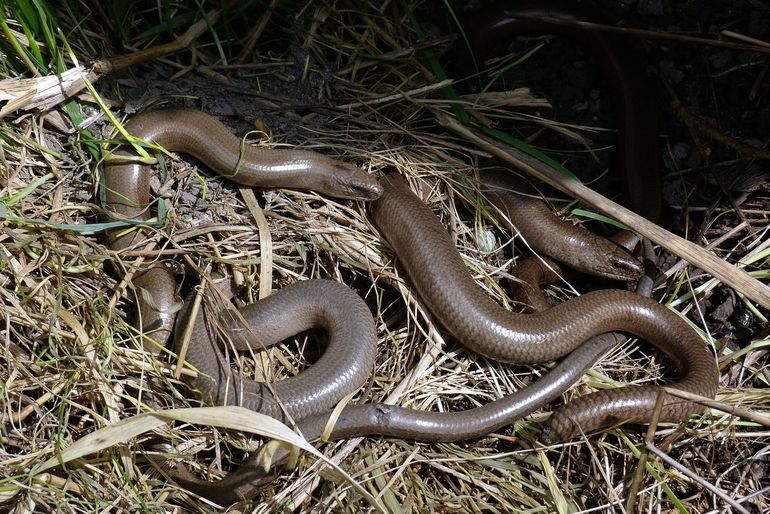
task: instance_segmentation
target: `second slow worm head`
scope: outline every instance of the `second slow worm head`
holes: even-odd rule
[[[528,184],[511,173],[504,170],[493,170],[480,173],[480,188],[482,193],[501,213],[505,222],[513,229],[519,232],[533,250],[546,255],[552,256],[577,271],[614,280],[635,281],[643,274],[643,265],[624,248],[609,240],[558,218],[539,197],[538,193]]]

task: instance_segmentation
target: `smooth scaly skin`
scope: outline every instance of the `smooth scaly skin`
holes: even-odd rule
[[[604,332],[625,331],[649,340],[672,358],[682,373],[682,379],[672,386],[713,398],[716,389],[717,373],[714,359],[694,332],[675,313],[651,300],[626,291],[600,291],[576,298],[542,313],[525,315],[511,313],[488,299],[476,285],[442,225],[425,204],[411,192],[405,180],[396,174],[383,178],[384,196],[371,204],[371,217],[392,248],[424,302],[444,326],[473,351],[504,361],[536,363],[569,354],[555,369],[523,390],[478,408],[460,412],[428,412],[381,404],[351,405],[343,409],[330,434],[332,439],[366,435],[376,435],[426,441],[456,441],[488,434],[546,405],[564,392],[607,351],[624,339]],[[588,432],[626,422],[648,422],[652,414],[659,388],[651,386],[623,388],[591,394],[566,405],[553,414],[544,430],[543,439],[548,442],[570,439],[582,431]],[[168,473],[182,486],[221,505],[226,505],[255,495],[270,477],[254,458],[219,482],[200,480],[182,466],[171,468]],[[679,421],[701,410],[700,406],[668,396],[660,420]],[[310,440],[318,438],[329,420],[329,412],[295,418],[304,436]],[[276,465],[286,457],[286,451],[280,449],[271,460]],[[304,393],[298,390],[299,398],[282,397],[284,402],[302,401]],[[204,336],[195,338],[205,349],[211,346]],[[255,332],[269,322],[266,318],[261,325],[252,325]]]
[[[553,306],[540,289],[541,285],[555,282],[560,279],[561,269],[556,263],[547,258],[540,256],[532,256],[517,262],[515,280],[511,280],[509,284],[512,297],[522,304],[527,312],[537,312],[549,310]]]
[[[593,336],[608,332],[626,332],[651,342],[671,358],[682,374],[682,379],[672,387],[711,397],[715,396],[718,376],[715,360],[694,331],[672,311],[651,300],[627,291],[609,290],[591,292],[554,307],[543,313],[517,314],[506,311],[486,296],[473,280],[442,225],[425,204],[411,192],[407,182],[399,175],[390,175],[381,180],[384,190],[383,196],[371,204],[371,218],[392,248],[426,306],[449,332],[476,352],[504,362],[533,363],[549,361],[566,355]],[[567,441],[581,431],[588,432],[623,422],[640,423],[650,419],[659,389],[652,386],[622,388],[589,395],[567,405],[550,419],[545,431],[546,439]],[[660,420],[679,421],[701,410],[700,406],[668,396]]]
[[[185,361],[200,373],[188,382],[201,393],[205,402],[216,405],[238,405],[270,416],[284,422],[303,419],[330,410],[343,398],[359,388],[372,372],[377,349],[375,324],[369,309],[361,298],[348,287],[338,282],[317,279],[296,282],[255,303],[239,309],[245,324],[228,310],[217,313],[220,323],[213,322],[206,312],[195,317]],[[239,352],[262,350],[309,329],[322,329],[328,338],[328,346],[319,360],[304,372],[267,386],[264,381],[245,380],[233,373],[229,361],[221,351],[216,332],[217,324],[228,336],[226,348]],[[184,335],[196,293],[192,292],[180,313],[175,331],[177,353],[181,352]]]
[[[549,310],[553,306],[541,290],[542,285],[556,282],[562,278],[562,269],[558,264],[546,257],[539,255],[530,257],[517,261],[515,272],[515,280],[508,281],[512,297],[523,306],[526,312],[537,312]],[[629,253],[641,242],[639,236],[629,231],[622,231],[613,235],[610,240],[599,238],[610,250],[614,245]],[[652,290],[647,291],[647,287],[641,287],[638,281],[636,292],[649,297]],[[617,255],[623,255],[614,250],[607,255],[611,255],[609,262],[617,262]],[[628,262],[631,258],[636,265],[632,268],[640,267],[637,260],[627,253],[623,261]],[[546,246],[551,235],[543,232],[539,238],[546,238]],[[512,213],[511,207],[500,208],[504,212]],[[558,255],[570,256],[573,252],[566,249],[567,253]],[[512,201],[516,200],[513,195],[506,198]],[[567,257],[563,262],[569,262],[572,257]],[[618,269],[617,263],[609,268]],[[557,241],[553,243],[559,246],[563,242]],[[601,260],[599,254],[593,254],[596,258]],[[621,268],[632,269],[624,264]],[[542,252],[542,246],[538,244],[538,248]],[[634,273],[636,279],[642,278]],[[601,269],[601,265],[597,264],[597,268]],[[581,258],[581,262],[586,262]]]
[[[235,351],[260,350],[307,328],[322,309],[326,326],[316,323],[312,326],[325,328],[329,334],[329,346],[316,364],[294,377],[272,384],[273,395],[266,384],[234,376],[212,333],[201,314],[195,320],[186,360],[202,373],[190,383],[203,394],[204,400],[215,404],[240,405],[287,422],[294,421],[307,440],[318,440],[328,423],[330,410],[343,396],[359,388],[368,376],[375,356],[374,324],[371,315],[361,300],[345,286],[329,281],[310,280],[293,284],[267,298],[240,310],[247,327],[226,310],[219,315],[220,325],[229,336],[230,345]],[[344,408],[335,422],[329,437],[335,439],[373,435],[432,441],[453,441],[485,435],[524,417],[561,396],[605,353],[625,339],[611,334],[604,334],[581,345],[551,371],[529,386],[481,407],[461,412],[428,412],[384,404],[351,405]],[[169,461],[156,460],[170,478],[186,489],[221,505],[228,505],[253,496],[274,478],[257,462],[260,454],[256,454],[223,479],[216,481],[201,480],[183,464],[173,464]],[[189,321],[189,311],[193,301],[189,298],[177,321],[177,353],[181,350],[182,340],[179,336]],[[289,451],[280,447],[272,458],[272,470],[280,466]],[[334,329],[332,325],[343,325],[346,329]],[[321,399],[319,392],[328,392]]]
[[[479,353],[522,362],[535,362],[571,351],[561,340],[574,326],[579,339],[591,331],[574,321],[579,311],[586,307],[593,329],[611,329],[623,324],[606,318],[597,323],[594,315],[604,313],[607,317],[630,315],[634,327],[621,327],[643,337],[684,327],[683,339],[665,338],[656,342],[665,350],[683,350],[679,357],[673,356],[686,378],[676,386],[712,397],[717,375],[712,358],[682,322],[671,312],[652,302],[617,308],[611,305],[596,306],[596,293],[554,309],[572,321],[567,329],[553,327],[544,315],[513,316],[515,322],[526,320],[522,329],[505,327],[498,318],[506,317],[483,304],[481,311],[467,308],[479,293],[440,223],[398,177],[387,177],[388,195],[373,205],[373,218],[396,251],[425,300],[435,291],[436,316],[445,315],[452,296],[440,287],[432,291],[437,269],[442,279],[459,281],[449,287],[460,293],[461,311],[448,311],[451,319],[457,313],[472,317],[483,313],[481,326],[515,336],[511,348],[500,348],[512,342],[483,336],[483,331],[470,330],[470,338],[481,335],[482,346],[468,345]],[[504,426],[553,400],[579,378],[612,344],[596,339],[583,344],[548,375],[527,389],[482,407],[459,413],[433,413],[377,404],[347,407],[337,421],[331,437],[373,434],[436,441],[449,441],[479,436]],[[207,376],[194,383],[209,400],[256,407],[285,420],[286,415],[299,420],[306,437],[317,438],[329,415],[316,412],[328,409],[343,391],[355,390],[363,373],[352,373],[350,382],[326,373],[302,375],[276,386],[278,402],[266,386],[233,377],[226,362],[211,341],[203,320],[196,324],[188,359]],[[650,396],[657,394],[657,388],[634,388],[639,394],[625,397],[632,405],[619,401],[614,391],[597,401],[586,400],[582,409],[565,408],[563,416],[555,415],[545,434],[551,439],[572,437],[578,424],[585,432],[622,421],[617,416],[630,416],[629,421],[649,420]],[[265,473],[252,463],[247,465],[217,484],[199,480],[182,466],[168,468],[177,482],[223,505],[254,494]],[[125,174],[107,175],[108,207],[127,217],[146,219],[149,195],[143,196],[148,172],[145,166],[134,169],[123,163],[111,171],[127,170]],[[250,313],[256,332],[273,320],[285,330],[282,334],[308,327],[302,316],[278,317],[293,306],[301,305],[308,294],[292,295],[291,291],[284,297],[278,297],[263,319]],[[668,402],[661,419],[681,419],[698,408],[686,402]],[[364,310],[352,317],[350,306],[329,315],[363,320]],[[188,132],[179,137],[189,146],[180,148],[206,161],[207,157],[196,154]],[[605,294],[610,302],[628,301],[630,293],[619,292]],[[333,345],[326,363],[344,359],[337,345]],[[331,389],[321,400],[310,391]],[[521,343],[535,342],[533,357]],[[149,125],[162,126],[168,119],[167,115]],[[560,349],[555,353],[542,350],[547,344]],[[147,292],[154,293],[157,282],[147,284]],[[115,249],[126,247],[117,239]],[[362,370],[367,367],[366,360],[356,368]],[[328,301],[328,296],[321,294],[321,304]],[[412,250],[418,250],[416,264]],[[327,321],[327,328],[338,321]],[[144,126],[129,130],[146,130]],[[289,386],[302,382],[302,387]],[[143,137],[154,139],[153,133]],[[546,337],[557,338],[549,343]]]
[[[525,388],[481,407],[460,412],[429,412],[382,404],[347,405],[334,423],[328,439],[340,439],[370,435],[437,442],[442,441],[455,441],[486,435],[528,415],[558,398],[567,390],[610,349],[620,343],[624,339],[595,338],[578,348],[547,374]],[[235,470],[220,480],[212,481],[200,479],[181,464],[160,463],[166,467],[166,474],[179,485],[196,494],[224,506],[255,496],[265,485],[273,480],[275,471],[286,459],[289,450],[281,446],[272,457],[271,469],[267,470],[258,463],[259,453],[250,458]],[[298,420],[298,427],[307,441],[320,438],[331,416],[327,412]]]
[[[157,144],[170,151],[186,153],[200,160],[213,171],[241,185],[265,188],[283,188],[312,190],[338,198],[371,200],[381,195],[381,189],[376,180],[357,167],[314,152],[294,149],[268,149],[247,144],[214,117],[198,111],[183,109],[163,109],[143,113],[134,117],[125,125],[125,129],[135,137]],[[106,213],[113,219],[140,221],[151,219],[150,166],[138,161],[134,151],[120,150],[115,153],[121,160],[109,160],[104,171],[104,199]],[[158,346],[163,346],[171,333],[179,301],[176,296],[176,282],[170,270],[157,263],[151,263],[134,275],[131,282],[138,292],[136,296],[138,324],[145,333],[151,333]],[[119,250],[136,245],[146,238],[140,231],[118,237],[119,231],[114,231],[110,244],[110,249]]]
[[[475,71],[468,49],[472,52],[479,66],[495,48],[502,48],[514,36],[536,33],[566,35],[579,43],[601,67],[618,117],[618,134],[617,155],[613,164],[624,185],[624,195],[629,208],[655,222],[660,218],[662,185],[658,163],[659,158],[656,109],[649,80],[646,76],[643,61],[630,45],[628,38],[618,34],[556,25],[517,17],[518,14],[536,17],[551,17],[574,21],[597,21],[596,13],[585,9],[577,2],[560,0],[505,0],[483,4],[482,9],[464,28],[469,48],[460,39],[456,57],[466,76]]]
[[[582,228],[571,224],[554,215],[531,186],[508,171],[482,171],[479,176],[481,193],[503,214],[503,219],[513,230],[518,231],[534,251],[552,256],[577,271],[616,280],[632,281],[638,279],[643,272],[642,264],[619,245]]]

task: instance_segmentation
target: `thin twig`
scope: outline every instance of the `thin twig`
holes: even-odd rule
[[[213,10],[208,13],[208,15],[194,24],[183,34],[171,42],[110,59],[95,61],[92,67],[92,71],[100,75],[108,74],[140,63],[154,60],[161,57],[187,49],[194,41],[208,30],[209,26],[214,23],[219,19],[221,11],[217,10]]]
[[[736,50],[749,51],[766,54],[770,54],[770,46],[764,43],[756,45],[744,44],[684,35],[652,30],[623,27],[592,22],[572,20],[548,16],[528,15],[517,13],[513,17],[566,27],[578,27],[583,29],[624,34],[649,39],[660,39],[695,45],[711,46]]]
[[[651,443],[646,443],[647,450],[653,453],[669,465],[721,498],[735,509],[740,512],[745,514],[749,514],[749,511],[737,502],[721,489],[715,486],[698,475],[688,468],[680,464]]]
[[[642,451],[640,454],[639,459],[633,479],[629,487],[626,509],[629,512],[635,512],[636,500],[646,469],[649,456],[649,451]],[[655,431],[656,431],[660,416],[666,396],[666,391],[661,388],[658,392],[652,418],[646,432],[645,439],[646,444],[645,449],[646,450],[653,444]]]

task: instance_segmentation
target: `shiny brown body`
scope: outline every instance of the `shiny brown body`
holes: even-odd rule
[[[313,190],[336,197],[369,200],[380,196],[381,189],[377,181],[355,166],[339,161],[318,153],[294,149],[271,149],[250,145],[235,135],[217,119],[202,112],[186,109],[163,109],[143,113],[133,118],[125,125],[125,129],[136,138],[161,146],[168,150],[188,154],[200,160],[217,173],[239,184],[253,187],[303,189]],[[104,173],[104,197],[106,213],[114,220],[147,221],[153,217],[150,187],[150,165],[138,161],[135,152],[121,149],[116,154],[117,159],[108,160]],[[160,264],[152,263],[135,273],[132,283],[137,292],[137,325],[160,346],[164,345],[171,333],[179,303],[176,293],[176,282],[170,271]],[[140,244],[146,238],[142,232],[132,232],[122,236],[120,231],[113,231],[110,243],[111,249],[120,250]]]
[[[487,434],[547,404],[566,390],[613,344],[589,338],[607,331],[623,331],[648,340],[670,355],[683,377],[674,387],[714,397],[717,376],[715,361],[694,332],[676,314],[653,301],[625,291],[606,291],[586,294],[539,314],[513,314],[493,302],[477,287],[442,224],[398,175],[387,175],[380,184],[357,186],[371,197],[383,195],[371,204],[370,215],[426,305],[445,328],[473,351],[505,362],[530,363],[544,362],[568,355],[557,367],[530,387],[477,409],[453,413],[424,412],[388,405],[368,404],[345,407],[335,424],[331,437],[374,434],[431,441],[453,441]],[[329,410],[341,397],[358,388],[369,372],[374,358],[374,324],[364,303],[343,286],[325,281],[307,281],[292,286],[241,312],[249,327],[233,321],[231,315],[213,313],[229,332],[234,349],[259,348],[313,326],[326,329],[331,342],[321,362],[296,377],[270,387],[234,376],[209,329],[217,318],[196,317],[187,359],[203,374],[193,383],[207,401],[247,406],[284,420],[295,420],[307,438],[317,438],[328,420]],[[648,422],[659,388],[636,387],[599,392],[567,405],[552,416],[545,432],[549,440],[568,439],[576,435],[623,422]],[[107,208],[128,218],[146,217],[149,202],[147,166],[122,164],[107,171]],[[254,494],[264,477],[263,470],[251,462],[218,483],[198,479],[182,466],[168,466],[176,482],[223,505]],[[199,150],[197,146],[219,144],[210,134],[211,122],[206,120],[205,140],[192,141],[178,126],[172,126],[174,136],[167,141],[157,126],[140,126],[143,136],[207,161],[216,150]],[[508,181],[488,175],[484,189],[503,212],[515,213],[517,207],[508,205]],[[695,404],[668,397],[660,419],[678,421],[700,410]],[[538,239],[543,251],[564,243],[564,234],[551,229]],[[541,222],[557,228],[560,224],[530,216],[514,223],[520,230],[537,229]],[[634,264],[620,253],[611,270],[634,274]],[[165,294],[156,282],[145,283],[153,308]],[[336,183],[357,174],[334,166],[325,169]],[[314,188],[298,174],[292,181],[279,183],[284,187]],[[186,327],[191,301],[187,302],[178,323]],[[114,249],[126,247],[125,238],[114,238]],[[162,128],[169,123],[163,118],[149,118]],[[297,154],[285,154],[290,163]],[[576,235],[569,229],[567,240]]]
[[[577,381],[601,356],[623,339],[605,334],[617,330],[647,339],[672,358],[683,376],[673,387],[711,397],[716,393],[717,375],[715,360],[697,335],[673,312],[654,301],[628,291],[608,290],[586,294],[538,314],[514,314],[490,300],[477,286],[441,223],[398,174],[382,178],[383,195],[369,205],[372,220],[389,243],[420,297],[441,324],[473,351],[505,362],[529,363],[544,362],[567,355],[554,370],[524,389],[480,407],[460,412],[430,412],[382,404],[349,405],[341,411],[329,436],[334,439],[366,435],[377,435],[427,441],[457,441],[491,433],[550,403]],[[622,423],[644,423],[650,420],[659,391],[657,385],[604,390],[575,400],[555,411],[544,428],[543,439],[549,442],[572,439],[583,432],[590,432]],[[200,480],[179,464],[170,473],[179,484],[217,503],[228,504],[254,495],[269,477],[253,460],[218,482]],[[306,439],[318,439],[329,421],[329,412],[311,411],[307,396],[324,387],[325,381],[320,380],[312,387],[295,391],[296,396],[278,394],[285,405],[306,404],[306,411],[290,411]],[[679,421],[702,410],[698,405],[668,395],[660,417],[661,421]],[[330,347],[323,357],[343,361],[347,354],[364,351],[355,339],[342,353]],[[559,233],[541,234],[538,246],[546,252],[552,244],[559,248],[565,243]],[[207,396],[220,396],[222,386],[197,384]],[[209,337],[193,333],[198,347],[211,348]],[[259,324],[247,318],[253,331],[274,324],[264,317]],[[516,212],[505,196],[496,200],[506,212]],[[275,320],[276,324],[293,331],[291,319]],[[206,350],[201,359],[215,363],[214,350]],[[280,449],[273,458],[274,464],[286,457],[286,452]],[[529,216],[522,223],[539,223]],[[333,376],[342,376],[346,371],[340,368]]]
[[[397,176],[390,176],[381,181],[385,190],[383,196],[371,205],[372,218],[390,244],[421,298],[443,326],[477,353],[506,362],[528,363],[545,362],[568,354],[593,336],[607,332],[622,332],[635,335],[654,344],[673,360],[682,374],[682,379],[674,387],[711,397],[716,393],[717,371],[715,360],[698,336],[677,314],[654,301],[628,291],[608,290],[592,292],[558,305],[542,313],[516,314],[502,308],[487,297],[475,283],[442,225],[429,209],[410,190],[405,180]],[[649,422],[659,389],[651,386],[614,389],[580,398],[568,404],[549,419],[547,430],[552,440],[567,440],[582,432],[588,432],[623,422]],[[680,420],[700,410],[699,406],[668,396],[661,419]],[[543,231],[540,236],[541,251],[561,258],[561,254],[548,252],[548,239]],[[515,224],[531,223],[531,217]]]

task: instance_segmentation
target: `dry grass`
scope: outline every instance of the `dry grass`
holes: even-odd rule
[[[98,188],[102,142],[113,128],[91,95],[84,94],[43,113],[25,106],[7,116],[1,127],[3,221],[0,236],[0,312],[4,321],[1,353],[0,509],[14,512],[169,511],[216,511],[211,506],[166,482],[141,455],[141,437],[37,474],[29,471],[90,433],[146,410],[148,394],[176,407],[196,404],[187,388],[174,378],[174,356],[144,353],[139,336],[127,321],[133,293],[115,296],[120,280],[106,264],[119,258],[105,246]],[[508,276],[510,259],[528,251],[521,241],[495,229],[466,179],[478,163],[488,164],[483,151],[437,126],[433,111],[453,112],[429,66],[432,52],[446,41],[421,40],[390,14],[356,12],[340,5],[322,8],[309,5],[290,31],[265,32],[256,47],[293,49],[284,55],[249,57],[238,64],[273,64],[263,68],[235,67],[235,57],[249,35],[237,18],[226,18],[194,44],[196,50],[138,66],[132,73],[180,74],[180,82],[167,84],[174,94],[202,95],[197,79],[185,85],[185,74],[204,77],[226,93],[250,82],[257,105],[248,115],[266,121],[276,141],[315,147],[365,165],[374,173],[393,168],[410,177],[414,189],[445,223],[478,283],[500,302],[508,304],[500,279]],[[266,191],[259,196],[269,232],[254,230],[254,206],[247,207],[239,190],[182,162],[174,162],[164,190],[169,213],[142,257],[177,261],[186,287],[197,282],[196,267],[235,278],[243,304],[258,300],[261,276],[272,276],[272,289],[308,277],[332,278],[352,285],[367,301],[378,319],[379,355],[375,372],[354,401],[386,401],[418,409],[455,410],[483,404],[529,384],[549,366],[513,367],[487,361],[448,341],[393,266],[392,255],[366,217],[363,205],[293,191]],[[644,444],[644,432],[630,426],[551,449],[537,443],[544,411],[486,438],[454,444],[427,444],[371,437],[325,444],[320,450],[348,472],[369,497],[304,457],[251,504],[237,507],[245,511],[354,512],[381,509],[394,512],[621,512]],[[659,426],[652,443],[711,486],[705,487],[656,456],[650,456],[637,501],[637,510],[701,512],[726,508],[715,487],[754,512],[768,511],[770,427],[715,410],[682,426]],[[122,18],[107,6],[86,14],[80,4],[64,3],[53,17],[79,56],[123,55],[109,29],[119,26],[125,46],[142,49],[172,39],[153,4],[144,12],[137,5]],[[718,400],[768,417],[767,341],[762,334],[738,350],[718,327],[722,379]],[[254,445],[240,433],[178,423],[172,431],[157,430],[174,441],[176,453],[213,478],[236,465]],[[628,344],[608,357],[567,394],[568,398],[620,382],[645,383],[658,377],[659,359]],[[49,71],[59,62],[71,68],[62,39],[49,39],[16,9],[6,6],[5,50],[13,33],[26,50],[37,37],[41,55],[25,50],[26,57]],[[757,194],[742,212],[757,237],[741,232],[717,244],[713,251],[734,261],[767,243],[765,201]],[[682,265],[655,292],[660,300],[687,293],[709,279]],[[474,98],[461,101],[491,120],[515,119],[509,109],[539,101],[518,95],[481,104]],[[726,203],[713,213],[697,243],[710,242],[742,223]],[[314,339],[300,338],[285,352],[270,352],[279,374],[294,373],[308,364],[300,351]],[[11,52],[4,71],[8,78],[33,78],[33,67]],[[194,22],[195,11],[166,13],[162,20],[179,20],[174,36]],[[497,239],[493,251],[478,249],[489,228]],[[100,90],[100,96],[115,100],[121,81]],[[694,314],[691,319],[706,335],[714,324]],[[562,300],[573,294],[568,286],[550,290]],[[753,269],[759,277],[767,276],[766,262],[759,260]],[[292,106],[281,105],[289,88],[297,97]],[[683,296],[679,310],[692,311],[693,301]],[[243,13],[263,12],[262,7],[247,4]],[[268,253],[261,243],[267,235],[273,245]],[[153,97],[128,101],[130,108]]]

